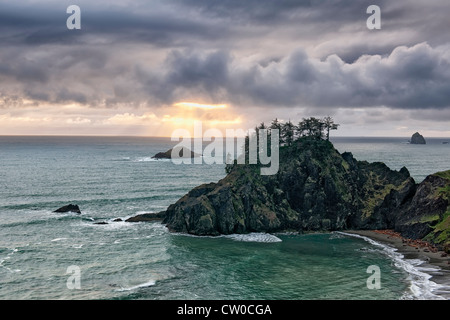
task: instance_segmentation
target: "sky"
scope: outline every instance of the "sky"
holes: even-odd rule
[[[119,135],[170,136],[174,130],[182,128],[192,131],[194,121],[202,121],[203,128],[232,129],[249,129],[262,122],[268,123],[275,118],[296,123],[305,118],[331,116],[340,126],[333,136],[388,136],[409,137],[417,130],[426,137],[450,137],[450,1],[446,0],[363,0],[355,1],[331,0],[144,0],[105,1],[27,0],[16,1],[0,0],[0,135]],[[73,3],[81,9],[81,29],[68,30],[66,22],[71,15],[65,11]],[[381,10],[381,29],[368,29],[366,22],[371,15],[365,12],[370,5],[377,5]]]

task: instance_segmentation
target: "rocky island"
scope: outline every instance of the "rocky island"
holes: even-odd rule
[[[450,171],[437,173],[429,176],[418,185],[405,167],[398,171],[392,170],[380,162],[371,163],[356,160],[350,152],[339,153],[330,141],[314,136],[304,136],[280,148],[280,166],[277,174],[265,176],[260,174],[259,165],[237,164],[227,166],[227,176],[216,183],[203,184],[193,189],[163,212],[141,215],[128,219],[132,222],[161,220],[171,231],[213,236],[223,234],[258,232],[274,232],[291,231],[302,232],[315,231],[392,229],[409,238],[416,239],[424,239],[447,250],[450,246]]]
[[[420,133],[417,132],[413,134],[410,141],[411,144],[426,144],[426,140],[425,139]]]
[[[166,152],[160,152],[156,154],[151,158],[156,159],[172,159],[172,155],[174,151],[176,153],[174,154],[178,154],[180,158],[191,158],[200,157],[201,155],[194,152],[186,148],[179,147],[175,147],[177,148],[167,150]]]

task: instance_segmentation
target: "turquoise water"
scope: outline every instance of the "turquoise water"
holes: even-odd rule
[[[365,239],[338,233],[300,235],[294,234],[262,234],[234,235],[212,238],[169,233],[161,223],[137,223],[113,222],[117,218],[125,219],[138,213],[162,211],[198,184],[216,181],[225,176],[224,165],[176,165],[167,160],[155,161],[151,156],[174,145],[168,139],[119,137],[0,137],[0,299],[392,299],[433,298],[432,284],[424,274],[390,248]],[[418,182],[431,172],[448,169],[442,159],[450,159],[450,145],[429,144],[425,153],[396,139],[364,141],[341,138],[334,142],[339,151],[352,151],[358,160],[383,161],[396,170],[406,165]],[[367,268],[373,264],[380,268],[381,290],[367,289]],[[55,209],[69,203],[79,204],[82,215],[54,213]],[[66,271],[74,266],[79,270],[79,288],[72,289],[67,284],[73,274]],[[102,226],[95,222],[108,222]]]

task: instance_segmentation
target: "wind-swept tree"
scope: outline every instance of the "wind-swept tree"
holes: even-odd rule
[[[326,117],[322,119],[322,120],[324,127],[324,128],[326,131],[326,138],[329,142],[330,133],[330,130],[337,130],[340,125],[335,123],[334,122],[333,118],[329,116]]]

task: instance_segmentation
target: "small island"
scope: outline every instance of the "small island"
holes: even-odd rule
[[[426,140],[425,139],[420,133],[417,132],[413,134],[410,141],[410,144],[426,144]]]
[[[159,152],[151,158],[156,159],[172,159],[172,155],[174,152],[179,155],[179,158],[193,158],[200,157],[201,155],[190,150],[186,148],[180,147],[176,147],[170,149],[165,152]]]

